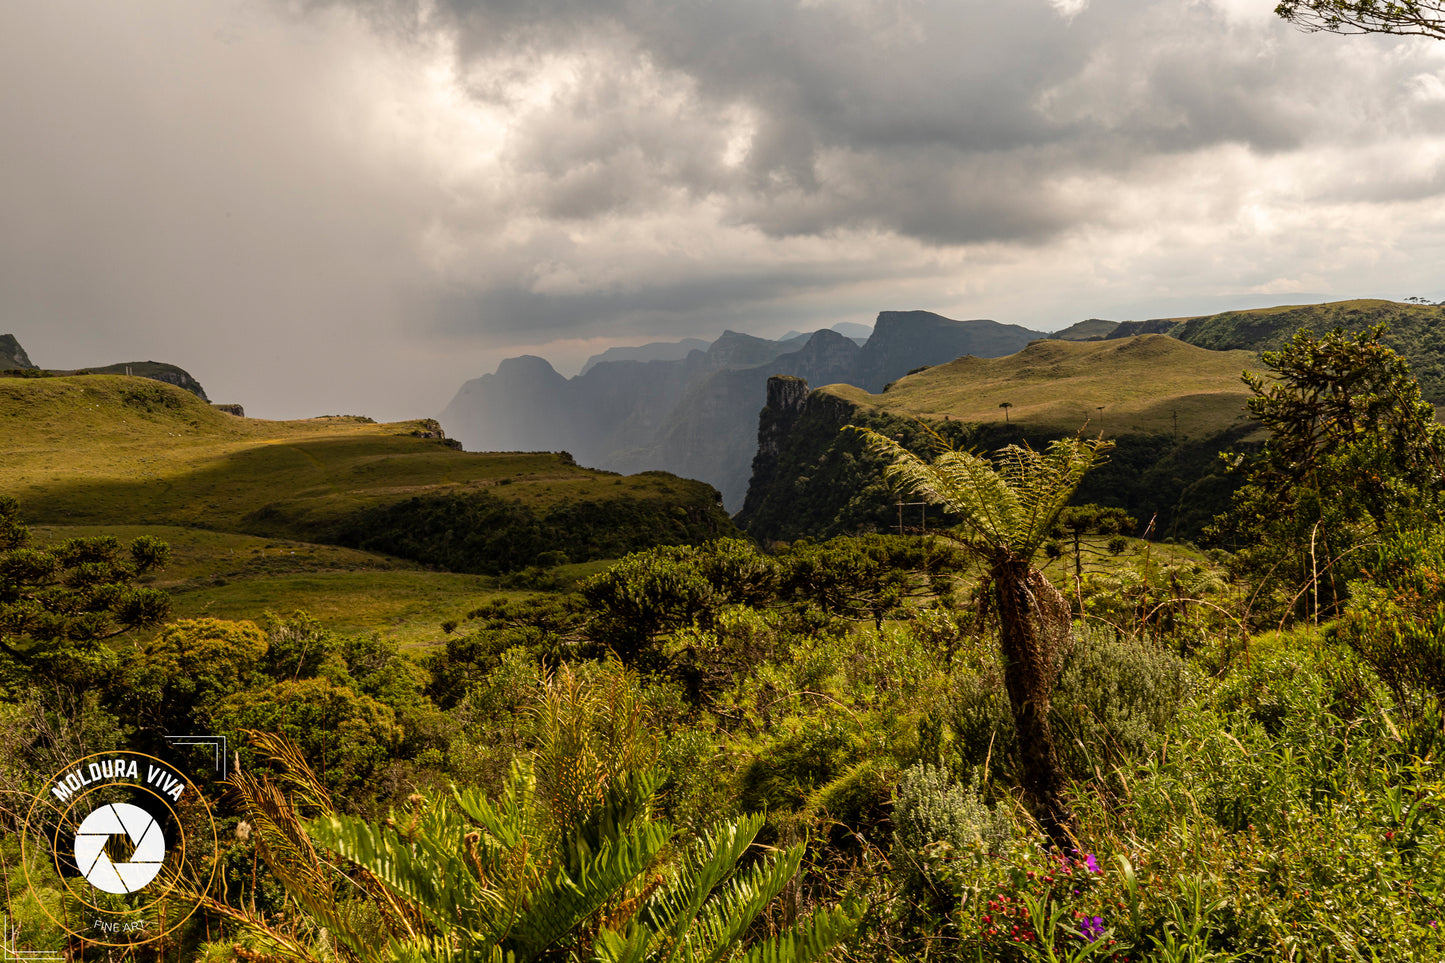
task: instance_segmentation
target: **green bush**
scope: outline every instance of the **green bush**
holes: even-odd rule
[[[894,828],[891,860],[906,905],[922,911],[923,915],[946,916],[957,903],[959,894],[955,887],[959,868],[980,854],[1002,855],[1008,852],[1013,834],[1013,824],[1008,815],[988,808],[980,797],[976,778],[965,786],[951,780],[946,770],[920,763],[903,772],[894,799]]]
[[[1445,529],[1401,531],[1381,545],[1364,567],[1370,579],[1351,583],[1349,602],[1337,628],[1338,637],[1352,647],[1377,673],[1412,720],[1427,716],[1438,719],[1445,708]]]
[[[122,669],[123,682],[118,688],[123,714],[132,724],[159,734],[185,734],[210,731],[218,705],[227,698],[244,693],[269,681],[265,673],[268,647],[266,635],[250,621],[237,622],[209,619],[181,620],[165,627],[159,636],[130,658]]]
[[[1010,706],[999,671],[993,666],[987,666],[980,672],[955,670],[946,693],[921,719],[918,726],[921,759],[947,768],[957,775],[984,768],[990,776],[1004,776],[1016,741]]]
[[[370,696],[322,677],[277,683],[265,688],[240,693],[227,697],[214,710],[215,727],[240,745],[242,729],[282,734],[296,743],[331,792],[362,806],[375,799],[376,780],[399,751],[405,733],[397,724],[395,711]]]
[[[1182,659],[1150,642],[1113,639],[1108,633],[1090,631],[1079,637],[1064,663],[1052,700],[1052,718],[1063,766],[1073,777],[1083,778],[1104,773],[1113,766],[1140,757],[1158,744],[1190,690],[1190,671]]]

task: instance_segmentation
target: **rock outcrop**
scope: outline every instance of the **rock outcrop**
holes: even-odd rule
[[[14,335],[10,334],[2,334],[0,338],[0,370],[36,370],[37,366],[32,363]]]

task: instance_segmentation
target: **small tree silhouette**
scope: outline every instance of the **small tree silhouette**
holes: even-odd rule
[[[1006,425],[1009,421],[1009,409],[1013,406],[1011,402],[1004,401],[999,404],[999,407],[1004,410],[1006,422]]]

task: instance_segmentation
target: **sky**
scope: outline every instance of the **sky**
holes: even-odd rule
[[[567,375],[606,347],[741,331],[769,337],[913,308],[1055,330],[1085,318],[1144,319],[1267,304],[1369,297],[1445,296],[1445,42],[1301,33],[1273,16],[1273,0],[273,0],[4,0],[0,11],[0,322],[44,368],[154,359],[186,367],[214,399],[272,419],[350,412],[388,420],[437,415],[461,385],[514,354],[542,354]]]

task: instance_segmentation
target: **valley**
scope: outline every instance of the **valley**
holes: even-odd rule
[[[0,572],[0,791],[44,798],[34,775],[99,748],[185,761],[174,735],[220,734],[237,766],[228,782],[202,765],[198,791],[234,828],[209,848],[225,881],[173,938],[177,959],[331,959],[333,932],[364,961],[437,945],[548,959],[516,931],[589,959],[621,944],[603,909],[625,898],[661,908],[693,864],[657,854],[665,844],[705,853],[721,873],[756,850],[776,885],[747,904],[761,912],[791,880],[807,886],[814,908],[802,923],[818,958],[1018,961],[1033,942],[1057,958],[1162,959],[1184,931],[1195,946],[1258,961],[1371,933],[1423,960],[1442,950],[1433,919],[1442,874],[1419,853],[1445,851],[1438,798],[1438,605],[1441,429],[1394,355],[1368,335],[1293,340],[1286,350],[1327,387],[1313,396],[1252,349],[1209,350],[1160,332],[1085,340],[1037,339],[1000,358],[966,356],[918,366],[874,387],[810,382],[785,370],[850,370],[865,345],[822,331],[772,361],[713,371],[704,393],[739,405],[762,384],[745,509],[730,520],[711,485],[652,470],[628,476],[582,467],[565,451],[464,452],[430,419],[381,424],[341,414],[286,423],[247,419],[157,379],[91,374],[0,377],[1,489]],[[0,875],[39,883],[5,898],[28,950],[58,952],[68,941],[62,893],[75,875],[16,847],[37,834],[0,798]],[[1316,430],[1317,462],[1282,460],[1246,408],[1246,369],[1287,394],[1273,425]],[[462,931],[456,920],[505,888],[519,909],[500,928]],[[595,902],[555,926],[535,906],[556,891]],[[609,875],[585,868],[596,857],[625,852],[635,870]],[[1225,534],[1203,550],[1189,543],[1223,511]],[[795,945],[741,929],[718,944]],[[456,880],[464,895],[435,896],[434,880]],[[141,912],[174,917],[172,893]],[[735,358],[771,348],[731,338]],[[910,454],[943,450],[926,472]],[[1276,878],[1307,878],[1313,899]]]

